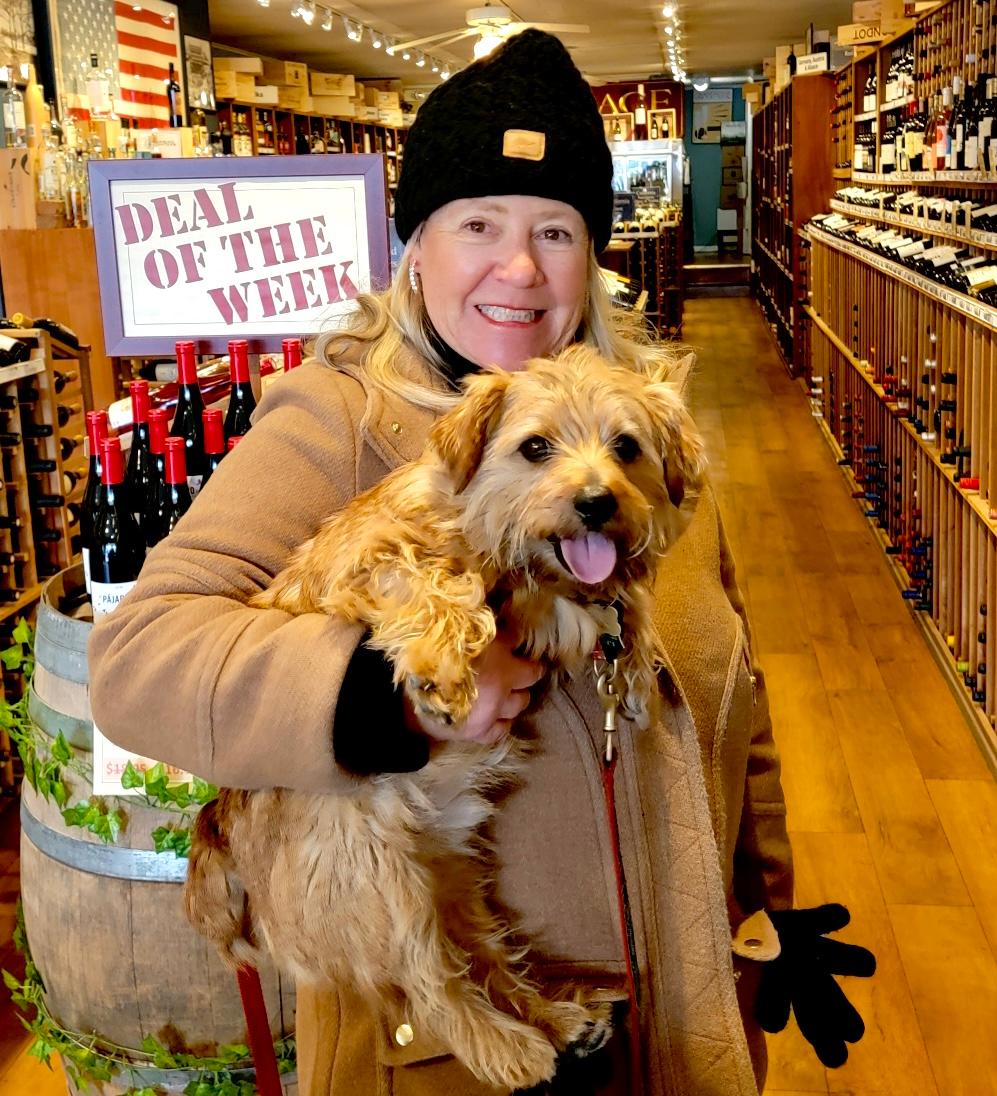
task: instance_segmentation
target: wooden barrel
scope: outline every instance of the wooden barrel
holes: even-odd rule
[[[39,795],[25,779],[22,786],[21,893],[29,946],[46,988],[45,1003],[63,1028],[127,1048],[138,1049],[149,1034],[172,1051],[211,1057],[220,1045],[246,1042],[245,1024],[235,976],[220,960],[215,949],[189,926],[182,909],[181,890],[188,861],[155,850],[151,834],[159,826],[180,821],[176,813],[152,809],[134,797],[107,799],[110,809],[122,808],[128,818],[116,843],[108,846],[88,831],[65,824],[58,804]],[[36,664],[29,699],[29,713],[40,732],[52,740],[61,730],[79,761],[91,762],[92,732],[86,651],[91,622],[66,615],[67,606],[82,604],[83,571],[80,565],[53,577],[42,590],[36,630]],[[293,983],[269,968],[260,971],[275,1040],[293,1032],[294,1010]],[[179,1094],[195,1075],[189,1071],[142,1069],[132,1076],[120,1075],[121,1086],[104,1085],[104,1096],[148,1086]],[[88,780],[64,766],[70,805],[90,797]],[[290,1094],[297,1089],[290,1074],[284,1089]]]

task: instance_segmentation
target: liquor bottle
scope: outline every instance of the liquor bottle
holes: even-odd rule
[[[228,343],[230,364],[231,392],[224,424],[224,435],[226,440],[231,437],[245,435],[251,427],[251,416],[256,407],[256,401],[252,391],[248,357],[248,342],[244,340],[233,340]]]
[[[788,70],[790,77],[794,77],[797,69],[797,59],[794,52],[794,48],[791,44],[790,52],[786,60]]]
[[[177,81],[173,62],[169,62],[168,69],[168,78],[166,82],[166,89],[169,107],[169,119],[171,128],[180,128],[184,125],[182,98],[180,85]]]
[[[186,447],[186,464],[188,481],[192,494],[196,494],[200,487],[204,472],[203,401],[198,382],[195,355],[195,346],[193,342],[183,341],[176,344],[178,372],[178,389],[177,408],[170,432],[172,436],[184,438]]]
[[[28,343],[23,340],[0,333],[0,367],[12,366],[29,360],[31,353],[31,348]]]
[[[88,478],[81,503],[80,528],[86,589],[89,594],[91,588],[90,563],[88,550],[92,542],[97,503],[100,492],[101,476],[101,444],[107,438],[107,411],[93,411],[87,413],[86,417],[89,457]],[[37,496],[34,503],[38,505]]]
[[[221,410],[214,408],[208,408],[203,413],[205,443],[206,469],[204,478],[202,482],[202,489],[221,462],[227,450]],[[230,437],[237,438],[244,435],[235,434]]]
[[[126,477],[128,498],[131,510],[142,533],[145,502],[154,481],[153,459],[150,448],[149,425],[149,385],[145,380],[133,380],[129,386],[132,408],[132,439]]]
[[[162,409],[152,409],[149,414],[149,441],[151,461],[151,477],[143,503],[142,522],[142,529],[147,551],[156,545],[159,539],[159,532],[165,495],[165,451],[168,438],[168,413]]]
[[[172,437],[166,440],[165,465],[165,485],[163,511],[160,518],[159,535],[161,539],[169,535],[173,530],[180,519],[190,508],[192,501],[192,495],[189,487],[185,456],[186,450],[182,438]]]
[[[301,340],[297,338],[282,339],[283,367],[285,373],[290,371],[300,366],[302,362],[302,353]]]
[[[124,462],[119,438],[105,438],[101,445],[101,485],[91,542],[86,551],[90,558],[91,596],[94,619],[97,620],[113,611],[134,585],[144,560],[144,547],[139,529],[125,497],[124,482]]]
[[[98,118],[110,116],[113,112],[113,105],[111,100],[109,80],[105,72],[100,68],[98,54],[90,53],[90,68],[87,74],[85,88],[91,117]]]

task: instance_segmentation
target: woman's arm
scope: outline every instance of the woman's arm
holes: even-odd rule
[[[733,867],[733,884],[735,897],[742,910],[749,914],[760,908],[773,909],[791,908],[793,899],[793,862],[786,824],[786,807],[780,779],[781,764],[773,735],[764,675],[752,658],[751,670],[755,697],[742,814]],[[743,598],[736,580],[734,562],[718,510],[721,579],[732,606],[741,618],[750,644],[750,628]]]
[[[149,555],[135,589],[113,613],[94,627],[89,646],[91,699],[96,725],[113,740],[139,753],[180,766],[216,783],[249,789],[277,785],[327,792],[352,785],[354,777],[335,764],[331,732],[340,686],[363,630],[317,614],[294,617],[279,610],[249,608],[246,603],[284,566],[291,551],[310,536],[326,516],[347,503],[357,491],[356,423],[363,408],[363,393],[358,384],[318,364],[302,368],[273,387],[261,405],[254,428],[222,464],[175,532]]]

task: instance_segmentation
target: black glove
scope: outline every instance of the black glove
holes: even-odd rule
[[[785,1029],[792,1008],[801,1033],[813,1047],[821,1063],[828,1068],[837,1068],[846,1061],[848,1054],[846,1043],[855,1043],[863,1036],[865,1027],[861,1017],[835,980],[834,975],[869,977],[875,972],[875,956],[867,949],[827,938],[824,934],[844,928],[851,916],[841,904],[828,904],[816,908],[768,912],[779,939],[782,951],[778,958],[765,963],[755,1007],[755,1015],[763,1030],[774,1033]]]

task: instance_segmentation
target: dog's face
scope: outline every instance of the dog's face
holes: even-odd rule
[[[463,403],[435,424],[430,446],[444,464],[464,505],[464,532],[473,549],[491,558],[501,571],[525,570],[540,581],[585,590],[587,598],[613,597],[621,586],[646,576],[657,558],[684,529],[683,500],[698,488],[704,465],[702,443],[673,384],[652,382],[623,367],[613,367],[588,347],[572,347],[554,360],[535,360],[518,373],[487,373],[471,379]]]

